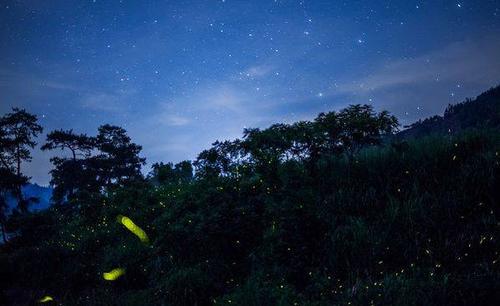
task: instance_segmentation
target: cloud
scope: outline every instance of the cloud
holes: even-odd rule
[[[219,82],[207,82],[194,88],[188,94],[176,95],[166,95],[154,104],[148,115],[139,117],[131,124],[130,129],[134,135],[134,139],[139,139],[144,148],[144,153],[148,158],[149,163],[163,160],[176,161],[196,158],[197,154],[203,150],[209,148],[212,143],[217,140],[233,139],[241,137],[244,126],[262,126],[263,120],[265,124],[273,121],[266,112],[262,112],[262,108],[266,101],[254,87],[244,85],[237,81],[228,78]]]
[[[82,88],[71,84],[55,81],[50,80],[48,81],[42,81],[41,84],[43,86],[50,89],[60,90],[71,91],[78,91],[82,90]]]
[[[420,83],[441,82],[450,82],[471,83],[482,86],[489,86],[500,79],[500,61],[497,60],[500,53],[500,39],[483,39],[478,41],[463,41],[453,43],[439,50],[413,58],[399,60],[387,63],[366,76],[336,86],[330,94],[347,93],[359,94],[389,89],[396,87],[415,85]]]
[[[136,94],[136,90],[132,89],[125,90],[119,90],[97,91],[86,91],[80,101],[80,106],[86,109],[96,111],[100,111],[116,113],[124,113],[130,110],[131,104],[129,104],[131,97]]]
[[[184,126],[190,123],[192,121],[188,118],[183,116],[172,114],[167,114],[161,117],[160,118],[160,122],[166,125],[171,126]]]
[[[198,102],[201,109],[205,109],[222,111],[227,110],[234,112],[240,112],[244,108],[244,104],[242,103],[245,99],[245,95],[243,90],[239,90],[228,84],[222,84],[215,87],[206,88],[199,93],[197,98],[195,98]]]
[[[76,86],[70,82],[53,79],[48,79],[43,76],[33,72],[15,71],[3,68],[0,68],[0,86],[22,92],[26,94],[26,85],[29,84],[30,91],[28,92],[34,95],[45,95],[54,90],[59,91],[80,91],[85,89],[80,86]]]
[[[82,107],[88,109],[98,111],[103,111],[116,112],[121,110],[119,102],[119,96],[111,94],[101,92],[99,93],[94,93],[85,95],[82,99],[80,103]]]
[[[247,69],[242,73],[239,73],[244,76],[252,78],[257,78],[266,76],[270,73],[271,73],[273,69],[270,65],[255,65],[257,66],[252,66]]]
[[[115,87],[110,89],[105,87],[106,84],[94,84],[91,82],[83,82],[81,77],[65,67],[60,67],[52,65],[58,68],[51,73],[34,68],[30,71],[22,70],[13,70],[9,68],[0,67],[0,89],[5,88],[0,96],[4,97],[8,97],[12,100],[20,101],[20,106],[24,103],[32,106],[35,101],[50,101],[50,104],[74,102],[78,106],[84,109],[95,111],[119,113],[128,112],[131,106],[130,98],[137,93],[136,88],[131,86],[121,88]],[[52,77],[52,75],[58,75],[58,77]],[[0,110],[4,110],[1,105]]]
[[[381,109],[387,109],[396,115],[400,120],[401,124],[406,125],[423,118],[442,113],[448,104],[455,104],[480,93],[489,88],[498,85],[500,81],[500,62],[497,57],[500,52],[500,39],[487,37],[476,41],[467,40],[453,43],[441,49],[410,59],[404,59],[383,65],[368,75],[352,82],[341,84],[330,93],[332,98],[341,94],[350,96],[352,101],[358,103],[370,103]]]

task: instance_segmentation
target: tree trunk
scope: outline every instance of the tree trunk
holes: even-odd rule
[[[7,243],[8,239],[7,241],[7,238],[5,230],[5,225],[2,223],[0,226],[1,227],[2,235],[3,240],[4,244]]]
[[[18,177],[20,176],[21,172],[21,162],[20,151],[20,147],[18,143],[17,148],[17,152],[16,156],[17,162],[17,173]]]
[[[18,201],[17,206],[18,204],[18,208],[20,208],[22,212],[25,212],[23,207],[21,207],[20,206],[21,203],[24,207],[24,203],[22,203],[24,201],[22,193],[22,184],[20,184],[16,186],[16,194]],[[18,178],[21,178],[21,165],[20,146],[21,145],[17,144],[16,161],[17,159],[17,174]],[[26,209],[27,211],[27,207],[26,205]]]

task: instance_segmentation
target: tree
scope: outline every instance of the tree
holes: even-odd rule
[[[216,150],[216,148],[209,148],[211,149],[204,150],[200,153],[194,163],[195,168],[197,177],[202,178],[209,178],[216,177],[224,173],[224,169],[231,162]]]
[[[291,125],[290,128],[291,140],[292,146],[290,150],[291,154],[295,160],[300,160],[309,161],[315,163],[319,157],[326,141],[326,137],[323,132],[322,128],[316,122],[304,121],[300,121]]]
[[[291,139],[290,128],[287,124],[275,124],[265,130],[255,129],[244,129],[244,140],[241,145],[244,152],[250,156],[250,160],[254,165],[257,172],[263,174],[268,177],[270,181],[276,180],[277,168],[279,164],[288,154],[293,144],[293,140]]]
[[[174,164],[170,162],[165,164],[161,162],[162,163],[156,163],[152,165],[152,171],[149,176],[156,182],[160,184],[179,184],[186,183],[192,180],[193,176],[193,169],[192,165],[190,161],[183,161],[174,165]]]
[[[57,130],[47,134],[47,141],[41,150],[52,150],[56,149],[67,150],[71,153],[71,158],[57,157],[50,158],[54,166],[51,172],[52,177],[51,183],[54,187],[53,200],[58,203],[72,199],[83,192],[98,193],[104,188],[142,178],[141,167],[146,160],[137,156],[142,148],[138,145],[132,143],[125,130],[116,126],[104,125],[99,127],[97,136],[93,137],[82,134],[76,134],[71,130]]]
[[[212,148],[202,151],[193,163],[196,169],[196,176],[201,177],[228,176],[238,176],[239,171],[238,170],[244,158],[245,153],[242,149],[242,143],[239,139],[234,141],[217,141],[212,144]]]
[[[67,149],[71,152],[73,160],[76,161],[77,157],[88,158],[91,154],[95,147],[96,139],[83,134],[78,135],[73,133],[73,130],[55,130],[48,134],[46,139],[46,143],[41,147],[42,150]]]
[[[7,242],[6,231],[5,226],[7,222],[7,197],[12,194],[15,194],[18,186],[26,184],[28,180],[26,176],[18,176],[10,169],[2,166],[0,169],[0,225],[4,242]]]
[[[138,156],[143,147],[131,142],[131,138],[127,135],[126,130],[120,127],[107,124],[99,127],[96,139],[96,148],[100,151],[99,155],[95,157],[96,161],[95,165],[99,166],[99,178],[103,186],[105,187],[115,183],[120,184],[131,181],[142,179],[141,167],[145,164],[145,159]]]
[[[8,241],[7,240],[5,225],[7,221],[7,211],[6,213],[7,208],[7,204],[4,195],[2,194],[4,193],[0,194],[0,226],[2,234],[2,238],[4,243]]]
[[[340,141],[340,134],[342,131],[342,125],[339,119],[339,115],[333,111],[326,113],[321,113],[315,118],[314,123],[318,132],[319,132],[316,139],[316,143],[319,148],[317,149],[324,153],[337,154],[342,152],[342,144]]]
[[[96,139],[83,134],[76,134],[71,130],[55,130],[47,135],[46,142],[41,148],[43,150],[53,150],[57,149],[64,150],[69,150],[71,154],[71,158],[52,157],[51,161],[55,168],[51,172],[52,177],[51,184],[54,188],[53,197],[54,202],[59,203],[72,199],[75,193],[79,190],[95,190],[95,177],[88,168],[88,161],[95,147]]]
[[[38,124],[36,116],[27,112],[23,109],[13,108],[11,113],[8,113],[0,118],[0,161],[3,167],[8,170],[13,172],[16,177],[14,181],[16,184],[14,189],[14,193],[18,200],[18,207],[23,212],[27,211],[29,201],[23,198],[21,187],[27,183],[28,179],[22,175],[21,168],[22,162],[30,162],[32,158],[30,150],[34,148],[36,144],[35,139],[44,129]]]
[[[382,136],[392,134],[398,126],[398,122],[397,118],[386,111],[383,111],[378,114],[375,113],[371,105],[358,105],[352,105],[340,111],[337,116],[339,121],[340,127],[338,140],[349,157],[351,157],[363,147],[367,145],[375,145],[380,144],[381,138]]]

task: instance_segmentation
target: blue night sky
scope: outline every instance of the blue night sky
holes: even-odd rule
[[[449,1],[440,0],[426,1],[329,0],[305,1],[280,0],[120,1],[62,1],[20,0],[0,2],[0,115],[16,105],[37,114],[46,132],[61,128],[94,135],[99,124],[110,123],[125,127],[135,142],[143,146],[143,154],[149,162],[194,159],[199,152],[216,140],[239,138],[244,127],[265,127],[273,123],[312,119],[321,111],[337,110],[353,103],[372,103],[377,110],[386,109],[397,115],[403,125],[427,116],[442,113],[447,104],[459,102],[500,83],[500,1],[485,0]],[[24,168],[36,183],[48,184],[49,158],[55,153],[35,150],[33,162]]]

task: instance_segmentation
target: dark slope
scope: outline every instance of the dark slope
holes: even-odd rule
[[[500,128],[500,85],[483,93],[474,99],[468,99],[464,102],[454,105],[449,105],[442,116],[437,115],[417,122],[409,126],[397,135],[402,138],[415,138],[437,133],[455,133],[459,131],[471,128]]]
[[[258,149],[276,149],[280,143],[264,142],[257,146],[249,162],[215,157],[210,165],[227,167],[226,174],[199,171],[197,178],[181,179],[173,173],[171,164],[150,179],[156,184],[140,183],[116,187],[110,192],[84,195],[69,205],[56,205],[37,213],[20,217],[18,235],[0,249],[0,305],[30,305],[49,294],[58,305],[264,305],[296,305],[319,306],[342,305],[489,305],[499,297],[500,269],[498,226],[500,213],[500,133],[490,127],[497,126],[494,105],[499,105],[497,88],[469,102],[450,108],[446,115],[434,122],[421,123],[410,130],[418,136],[408,138],[404,148],[386,144],[363,149],[351,158],[336,154],[323,156],[313,163],[310,159],[296,160],[259,159]],[[127,216],[147,233],[151,244],[145,245],[116,220],[119,215]],[[104,280],[104,273],[117,268],[124,269],[127,273],[113,281]],[[460,131],[447,133],[447,124]]]

